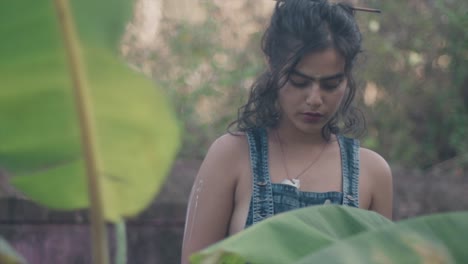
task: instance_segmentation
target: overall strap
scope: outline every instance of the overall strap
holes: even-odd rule
[[[268,140],[266,130],[261,128],[249,130],[247,133],[250,155],[253,182],[252,183],[251,213],[252,220],[252,224],[254,224],[273,215],[274,214],[273,205],[272,187],[268,172]]]
[[[342,166],[343,190],[343,205],[346,205],[355,207],[359,207],[359,149],[360,149],[358,140],[341,136],[342,135],[337,136],[340,147]]]

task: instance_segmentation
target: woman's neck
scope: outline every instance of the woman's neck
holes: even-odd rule
[[[280,123],[277,127],[273,129],[272,133],[277,133],[277,135],[285,145],[293,146],[298,145],[303,146],[307,145],[311,146],[316,145],[321,145],[327,141],[323,137],[321,130],[311,133],[307,133],[300,130],[294,127],[285,125]]]

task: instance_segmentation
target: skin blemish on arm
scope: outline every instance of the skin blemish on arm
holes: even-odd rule
[[[199,196],[203,188],[204,180],[200,178],[194,186],[192,197],[189,202],[188,207],[187,216],[191,216],[189,220],[188,218],[185,224],[185,229],[186,231],[188,227],[189,228],[187,234],[187,240],[190,240],[192,236],[193,228],[195,219],[196,219],[199,200]]]

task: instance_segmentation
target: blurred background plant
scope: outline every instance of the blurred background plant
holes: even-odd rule
[[[358,101],[367,118],[367,133],[362,140],[364,145],[380,153],[392,163],[425,169],[446,160],[456,159],[458,164],[464,166],[468,165],[468,140],[465,136],[468,131],[468,46],[467,16],[468,2],[461,0],[426,0],[392,1],[360,0],[353,3],[381,9],[383,13],[378,15],[361,12],[356,13],[364,35],[364,51],[357,72],[362,90]],[[245,101],[251,83],[264,67],[263,59],[259,47],[261,35],[274,1],[230,1],[204,0],[187,2],[184,10],[174,7],[174,11],[165,8],[159,21],[158,32],[152,43],[143,47],[134,44],[138,30],[130,31],[124,43],[124,55],[133,65],[149,74],[172,95],[180,118],[184,121],[186,131],[182,156],[202,158],[212,140],[224,133],[228,124],[235,119],[238,107]]]
[[[365,35],[367,59],[362,75],[366,83],[364,90],[364,102],[369,124],[369,131],[365,142],[388,158],[392,162],[425,169],[448,159],[456,159],[460,165],[467,165],[467,147],[468,142],[466,138],[468,114],[468,94],[467,90],[468,72],[467,68],[468,54],[467,14],[468,6],[467,1],[405,1],[403,5],[400,1],[382,2],[371,1],[370,5],[374,2],[384,11],[381,17],[373,17],[368,24],[368,31]]]
[[[207,16],[201,20],[191,21],[181,14],[170,17],[163,17],[159,25],[159,34],[154,42],[142,49],[135,45],[135,41],[138,30],[129,33],[124,44],[124,53],[128,61],[152,76],[156,82],[166,89],[173,99],[179,115],[185,126],[184,146],[180,155],[183,157],[202,158],[210,144],[214,139],[226,131],[226,126],[236,118],[237,110],[247,98],[248,88],[263,67],[263,60],[260,54],[259,43],[261,27],[265,21],[264,11],[265,2],[260,0],[258,4],[247,1],[224,2],[220,1],[200,1],[188,3],[190,9],[197,5]],[[181,19],[180,15],[187,19]]]

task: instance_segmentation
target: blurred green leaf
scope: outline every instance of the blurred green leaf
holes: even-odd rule
[[[393,225],[383,227],[377,230],[368,231],[335,243],[331,246],[315,252],[295,263],[297,264],[316,263],[323,262],[333,264],[360,263],[364,264],[383,263],[466,263],[468,260],[468,253],[466,250],[466,238],[468,234],[468,212],[457,212],[453,213],[436,214],[428,216],[414,218],[399,222]]]
[[[85,174],[76,113],[63,45],[55,12],[52,1],[28,1],[0,2],[0,33],[3,37],[0,43],[0,77],[2,84],[0,91],[0,119],[2,123],[0,130],[0,166],[16,177],[12,179],[13,184],[34,201],[53,209],[75,209],[88,207],[88,199]],[[134,216],[150,203],[163,183],[179,145],[179,127],[162,92],[149,80],[129,68],[118,54],[119,41],[132,10],[132,1],[121,0],[115,1],[76,0],[71,2],[82,48],[82,52],[89,84],[97,129],[97,148],[100,166],[100,178],[106,219],[114,221],[122,217]]]
[[[243,231],[192,256],[191,261],[196,264],[201,263],[208,264],[232,261],[242,261],[252,263],[293,263],[308,255],[310,252],[314,252],[331,245],[336,241],[367,231],[376,229],[387,225],[392,225],[391,221],[376,213],[348,207],[330,205],[332,206],[313,206],[277,215],[250,227]]]
[[[217,263],[253,263],[257,264],[294,263],[298,264],[315,263],[466,263],[468,259],[468,253],[466,249],[466,237],[468,233],[468,212],[447,213],[415,218],[395,223],[374,212],[350,207],[331,205],[333,206],[316,206],[295,210],[272,217],[193,255],[191,259],[192,263],[212,264]]]

